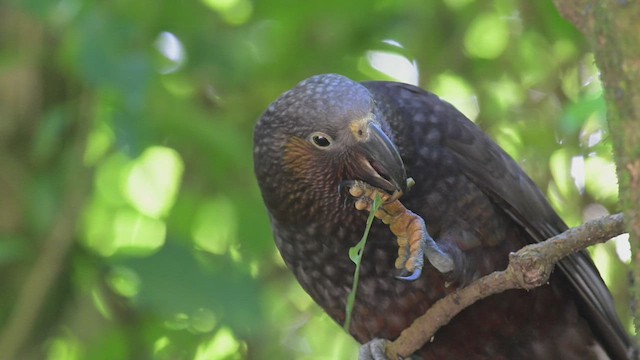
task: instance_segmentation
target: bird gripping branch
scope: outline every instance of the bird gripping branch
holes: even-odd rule
[[[487,274],[506,268],[509,254],[530,243],[541,242],[568,229],[533,182],[510,156],[454,107],[430,93],[410,85],[391,82],[356,82],[337,74],[317,75],[301,82],[271,104],[256,125],[254,133],[254,169],[272,225],[275,242],[285,262],[306,292],[340,325],[345,319],[345,306],[355,267],[347,251],[360,240],[367,214],[355,208],[362,198],[338,189],[346,182],[361,182],[393,196],[402,195],[402,204],[428,223],[423,240],[397,243],[391,228],[379,222],[373,224],[361,264],[359,287],[349,331],[362,344],[378,338],[393,339],[442,297]],[[425,359],[627,359],[630,341],[616,313],[611,296],[588,255],[582,251],[562,260],[546,285],[529,291],[512,290],[481,300],[458,314],[414,355]],[[401,253],[400,267],[416,270],[420,267],[419,250],[422,246],[428,260],[412,281],[397,279],[396,260]],[[439,251],[444,265],[430,259],[429,248]],[[407,193],[407,177],[415,178],[415,186]]]

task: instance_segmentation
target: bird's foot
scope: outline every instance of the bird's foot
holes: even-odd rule
[[[390,343],[390,341],[385,339],[380,338],[376,338],[362,345],[359,350],[359,360],[388,360],[392,358],[386,355],[386,348]],[[398,355],[398,360],[419,360],[421,357],[414,355],[404,358]]]
[[[384,223],[389,225],[391,231],[397,238],[399,248],[395,266],[404,274],[397,278],[404,280],[413,281],[420,277],[424,263],[425,256],[434,267],[442,273],[448,273],[454,270],[454,262],[450,255],[443,251],[428,233],[425,222],[421,217],[407,209],[399,200],[393,198],[388,194],[361,181],[353,181],[346,185],[350,195],[356,199],[355,204],[356,209],[371,211],[373,201],[378,193],[384,202],[374,215]]]
[[[359,360],[389,360],[385,352],[385,348],[389,341],[385,339],[377,338],[364,344],[360,347],[359,354]]]

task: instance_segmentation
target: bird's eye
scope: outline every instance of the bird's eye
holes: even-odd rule
[[[317,147],[319,148],[323,148],[323,149],[327,148],[331,145],[332,141],[330,137],[326,134],[317,132],[318,133],[313,133],[310,137],[311,142]]]

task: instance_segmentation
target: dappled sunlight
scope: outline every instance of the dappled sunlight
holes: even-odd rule
[[[522,150],[523,144],[521,134],[519,131],[509,124],[506,124],[499,127],[498,132],[495,136],[495,140],[508,154],[514,158],[520,158]]]
[[[161,354],[163,350],[164,350],[170,345],[171,341],[167,336],[162,336],[156,340],[153,344],[153,353],[156,357],[160,357]]]
[[[165,320],[163,324],[167,329],[172,330],[184,330],[188,328],[190,323],[190,316],[185,313],[180,312],[173,314],[172,318]]]
[[[300,330],[300,335],[304,336],[303,338],[310,350],[304,358],[309,360],[332,359],[356,359],[359,347],[358,343],[348,334],[342,330],[340,326],[327,315],[323,313],[311,318],[304,324]]]
[[[288,303],[292,305],[296,309],[302,312],[307,310],[311,307],[316,305],[311,298],[301,287],[293,285],[289,285],[284,293],[284,296]]]
[[[163,56],[168,62],[164,63],[160,65],[160,73],[165,74],[169,74],[177,71],[184,65],[187,59],[185,49],[178,37],[174,34],[169,32],[163,31],[158,36],[155,42],[155,47]]]
[[[241,25],[248,21],[252,14],[253,10],[253,4],[248,0],[202,0],[203,3],[215,11],[219,13],[224,20],[231,25]]]
[[[125,180],[125,173],[132,160],[120,152],[112,154],[99,164],[96,170],[95,181],[95,188],[94,202],[96,205],[113,206],[121,206],[127,203],[124,186]]]
[[[195,216],[192,228],[192,234],[195,245],[200,249],[209,252],[213,254],[222,255],[226,254],[230,247],[237,239],[237,233],[238,221],[234,204],[228,199],[224,197],[219,197],[214,199],[207,201],[200,205]]]
[[[618,236],[612,239],[613,243],[614,242],[617,255],[620,260],[621,261],[626,264],[630,264],[632,256],[631,248],[629,240],[629,234],[625,233]]]
[[[597,95],[602,94],[602,83],[600,77],[600,72],[596,65],[594,54],[591,52],[587,52],[584,56],[580,64],[580,85],[585,95]]]
[[[249,272],[252,278],[257,278],[261,275],[260,266],[260,262],[256,260],[252,260],[249,264]]]
[[[366,60],[372,68],[390,77],[392,80],[406,83],[414,85],[418,85],[419,81],[419,72],[417,62],[409,59],[400,52],[405,48],[400,43],[394,40],[385,40],[382,42],[394,48],[398,48],[398,52],[378,50],[371,50],[366,52]]]
[[[480,110],[475,91],[471,85],[461,77],[452,73],[442,73],[434,79],[433,83],[430,89],[440,97],[453,105],[472,121],[475,121],[478,115]]]
[[[121,208],[114,211],[96,204],[91,210],[87,211],[86,226],[87,226],[84,241],[85,245],[101,255],[107,257],[118,254],[123,255],[133,255],[137,256],[148,255],[157,250],[164,244],[166,230],[165,223],[161,220],[151,218],[132,209]]]
[[[561,195],[565,198],[569,198],[578,195],[578,188],[576,188],[574,180],[573,180],[570,172],[572,157],[567,149],[562,148],[555,151],[550,158],[549,161],[550,170],[555,183],[559,190]]]
[[[213,330],[218,323],[217,319],[215,315],[211,310],[204,308],[200,308],[195,310],[190,318],[190,330],[197,333],[207,333]]]
[[[579,192],[575,185],[570,173],[571,155],[567,149],[560,148],[553,152],[548,160],[549,170],[553,181],[549,182],[546,194],[553,208],[556,209],[561,217],[570,227],[579,225],[582,221],[582,214],[575,212],[581,210],[575,206],[571,206],[567,199],[578,198]]]
[[[408,59],[401,55],[382,51],[369,51],[366,56],[372,67],[377,70],[387,75],[397,81],[415,85],[418,85],[418,77],[417,64],[408,60]]]
[[[610,215],[609,211],[606,207],[599,203],[592,203],[584,205],[582,213],[583,221],[586,222]]]
[[[47,351],[46,360],[82,360],[82,346],[79,340],[72,336],[72,335],[65,332],[65,336],[60,336],[49,340],[46,345],[47,347]]]
[[[574,183],[580,194],[582,194],[584,190],[585,184],[585,162],[583,156],[574,156],[571,160],[570,170],[570,174],[574,182]]]
[[[602,96],[602,85],[599,78],[600,74],[598,69],[594,65],[595,61],[592,54],[586,54],[583,58],[577,65],[571,67],[560,75],[562,89],[564,94],[573,102],[579,104],[582,102],[589,101]],[[568,49],[565,51],[574,52],[576,49]],[[586,109],[591,111],[593,109]]]
[[[223,327],[213,335],[210,340],[202,342],[198,347],[194,360],[211,360],[240,358],[239,353],[242,344],[234,335],[230,329],[226,327]]]
[[[507,111],[522,104],[525,99],[525,92],[521,85],[517,83],[507,75],[505,73],[501,78],[495,81],[491,81],[487,87],[486,85],[486,91],[492,95],[493,99],[503,110]]]
[[[114,252],[127,254],[146,255],[158,249],[164,244],[166,231],[166,227],[164,222],[129,209],[121,209],[116,212],[114,222],[113,240],[112,244]]]
[[[603,138],[604,132],[602,129],[598,129],[593,133],[588,136],[587,145],[588,147],[592,147],[598,144]]]
[[[54,360],[143,358],[158,359],[354,359],[359,345],[323,312],[296,281],[275,246],[267,212],[256,183],[251,151],[254,124],[269,102],[301,80],[315,74],[338,73],[358,81],[398,81],[422,87],[457,107],[525,168],[566,222],[573,227],[591,218],[619,211],[618,187],[599,69],[581,34],[548,4],[513,1],[444,0],[440,2],[354,1],[315,2],[220,0],[162,3],[162,7],[140,1],[86,2],[79,0],[9,1],[3,8],[0,30],[6,48],[0,67],[0,93],[7,96],[0,111],[0,182],[5,190],[0,205],[0,264],[8,269],[2,287],[7,296],[0,297],[0,313],[9,319],[17,305],[42,300],[20,345],[25,351],[10,358],[34,356]],[[627,306],[626,265],[632,260],[628,235],[621,235],[603,247],[594,249],[595,260],[620,306]],[[55,278],[19,293],[34,271]],[[56,264],[39,267],[32,265],[52,254],[60,255]],[[68,242],[64,246],[48,243],[51,239]]]
[[[631,257],[631,253],[628,234],[621,234],[604,243],[598,244],[591,246],[587,249],[597,267],[599,272],[606,284],[610,289],[616,289],[616,284],[620,282],[625,283],[626,279],[620,279],[620,274],[627,274],[628,269],[627,265]],[[590,204],[585,207],[584,220],[587,221],[609,215],[608,210],[603,206],[599,204]],[[615,298],[616,294],[615,290],[613,292]]]
[[[176,330],[185,330],[194,333],[207,333],[212,331],[218,324],[218,320],[214,312],[209,309],[200,307],[196,309],[189,314],[183,313],[182,312],[174,314],[172,318],[165,321],[164,325],[167,329],[175,331]]]
[[[554,58],[557,64],[562,64],[569,63],[577,55],[578,51],[578,46],[565,38],[561,38],[555,40],[552,45],[553,58]]]
[[[618,202],[618,184],[615,166],[611,159],[607,159],[597,156],[591,156],[585,159],[585,185],[586,189],[596,200],[605,202],[610,204]]]
[[[115,137],[110,127],[103,122],[98,122],[98,124],[94,127],[89,135],[84,155],[84,164],[88,166],[94,166],[106,154],[108,150],[113,144],[115,140]]]
[[[82,242],[96,252],[106,257],[118,254],[141,256],[148,255],[159,249],[165,243],[166,225],[163,219],[168,213],[174,203],[181,179],[184,165],[179,155],[172,149],[157,146],[148,148],[139,158],[131,160],[119,153],[112,155],[99,166],[95,182],[98,191],[85,212],[85,235]]]
[[[133,162],[127,176],[126,193],[131,204],[140,212],[154,218],[165,216],[173,205],[181,180],[184,164],[179,154],[174,150],[166,147],[154,146],[145,150],[141,156]]]
[[[502,55],[508,44],[510,31],[508,24],[505,18],[495,13],[485,13],[475,18],[467,28],[464,39],[464,46],[466,53],[470,56],[483,59],[494,59]]]
[[[137,273],[125,266],[114,266],[110,271],[106,279],[108,285],[114,292],[125,298],[132,298],[139,293],[141,286],[141,280]]]
[[[604,246],[599,244],[589,248],[593,261],[598,264],[598,269],[600,274],[604,281],[608,286],[611,282],[611,259],[608,255],[606,250]]]
[[[524,31],[519,37],[517,42],[513,43],[517,54],[514,60],[518,62],[518,65],[528,70],[519,73],[521,85],[530,90],[537,90],[538,86],[544,88],[544,97],[549,96],[551,89],[546,89],[545,81],[555,68],[554,60],[551,54],[551,49],[547,39],[539,33],[534,31]]]

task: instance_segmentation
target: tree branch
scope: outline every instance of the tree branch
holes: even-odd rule
[[[438,301],[423,315],[415,320],[411,326],[404,330],[396,340],[388,344],[385,350],[388,358],[395,359],[409,356],[430,340],[438,329],[446,324],[455,316],[464,309],[479,300],[510,289],[524,289],[528,290],[546,284],[555,264],[564,257],[598,243],[605,242],[611,238],[624,233],[624,222],[622,214],[616,214],[591,221],[558,235],[543,242],[529,245],[510,255],[510,261],[507,269],[490,274],[475,281],[467,287],[459,289]]]
[[[70,152],[69,179],[65,188],[65,195],[61,203],[61,207],[49,231],[42,240],[40,253],[32,268],[25,278],[12,311],[0,333],[0,354],[7,359],[17,358],[20,351],[27,342],[50,293],[65,265],[65,260],[74,242],[73,235],[76,229],[80,213],[84,206],[91,180],[91,172],[83,163],[87,139],[92,123],[89,116],[91,103],[88,96],[83,96],[79,104],[77,124],[77,135]]]

